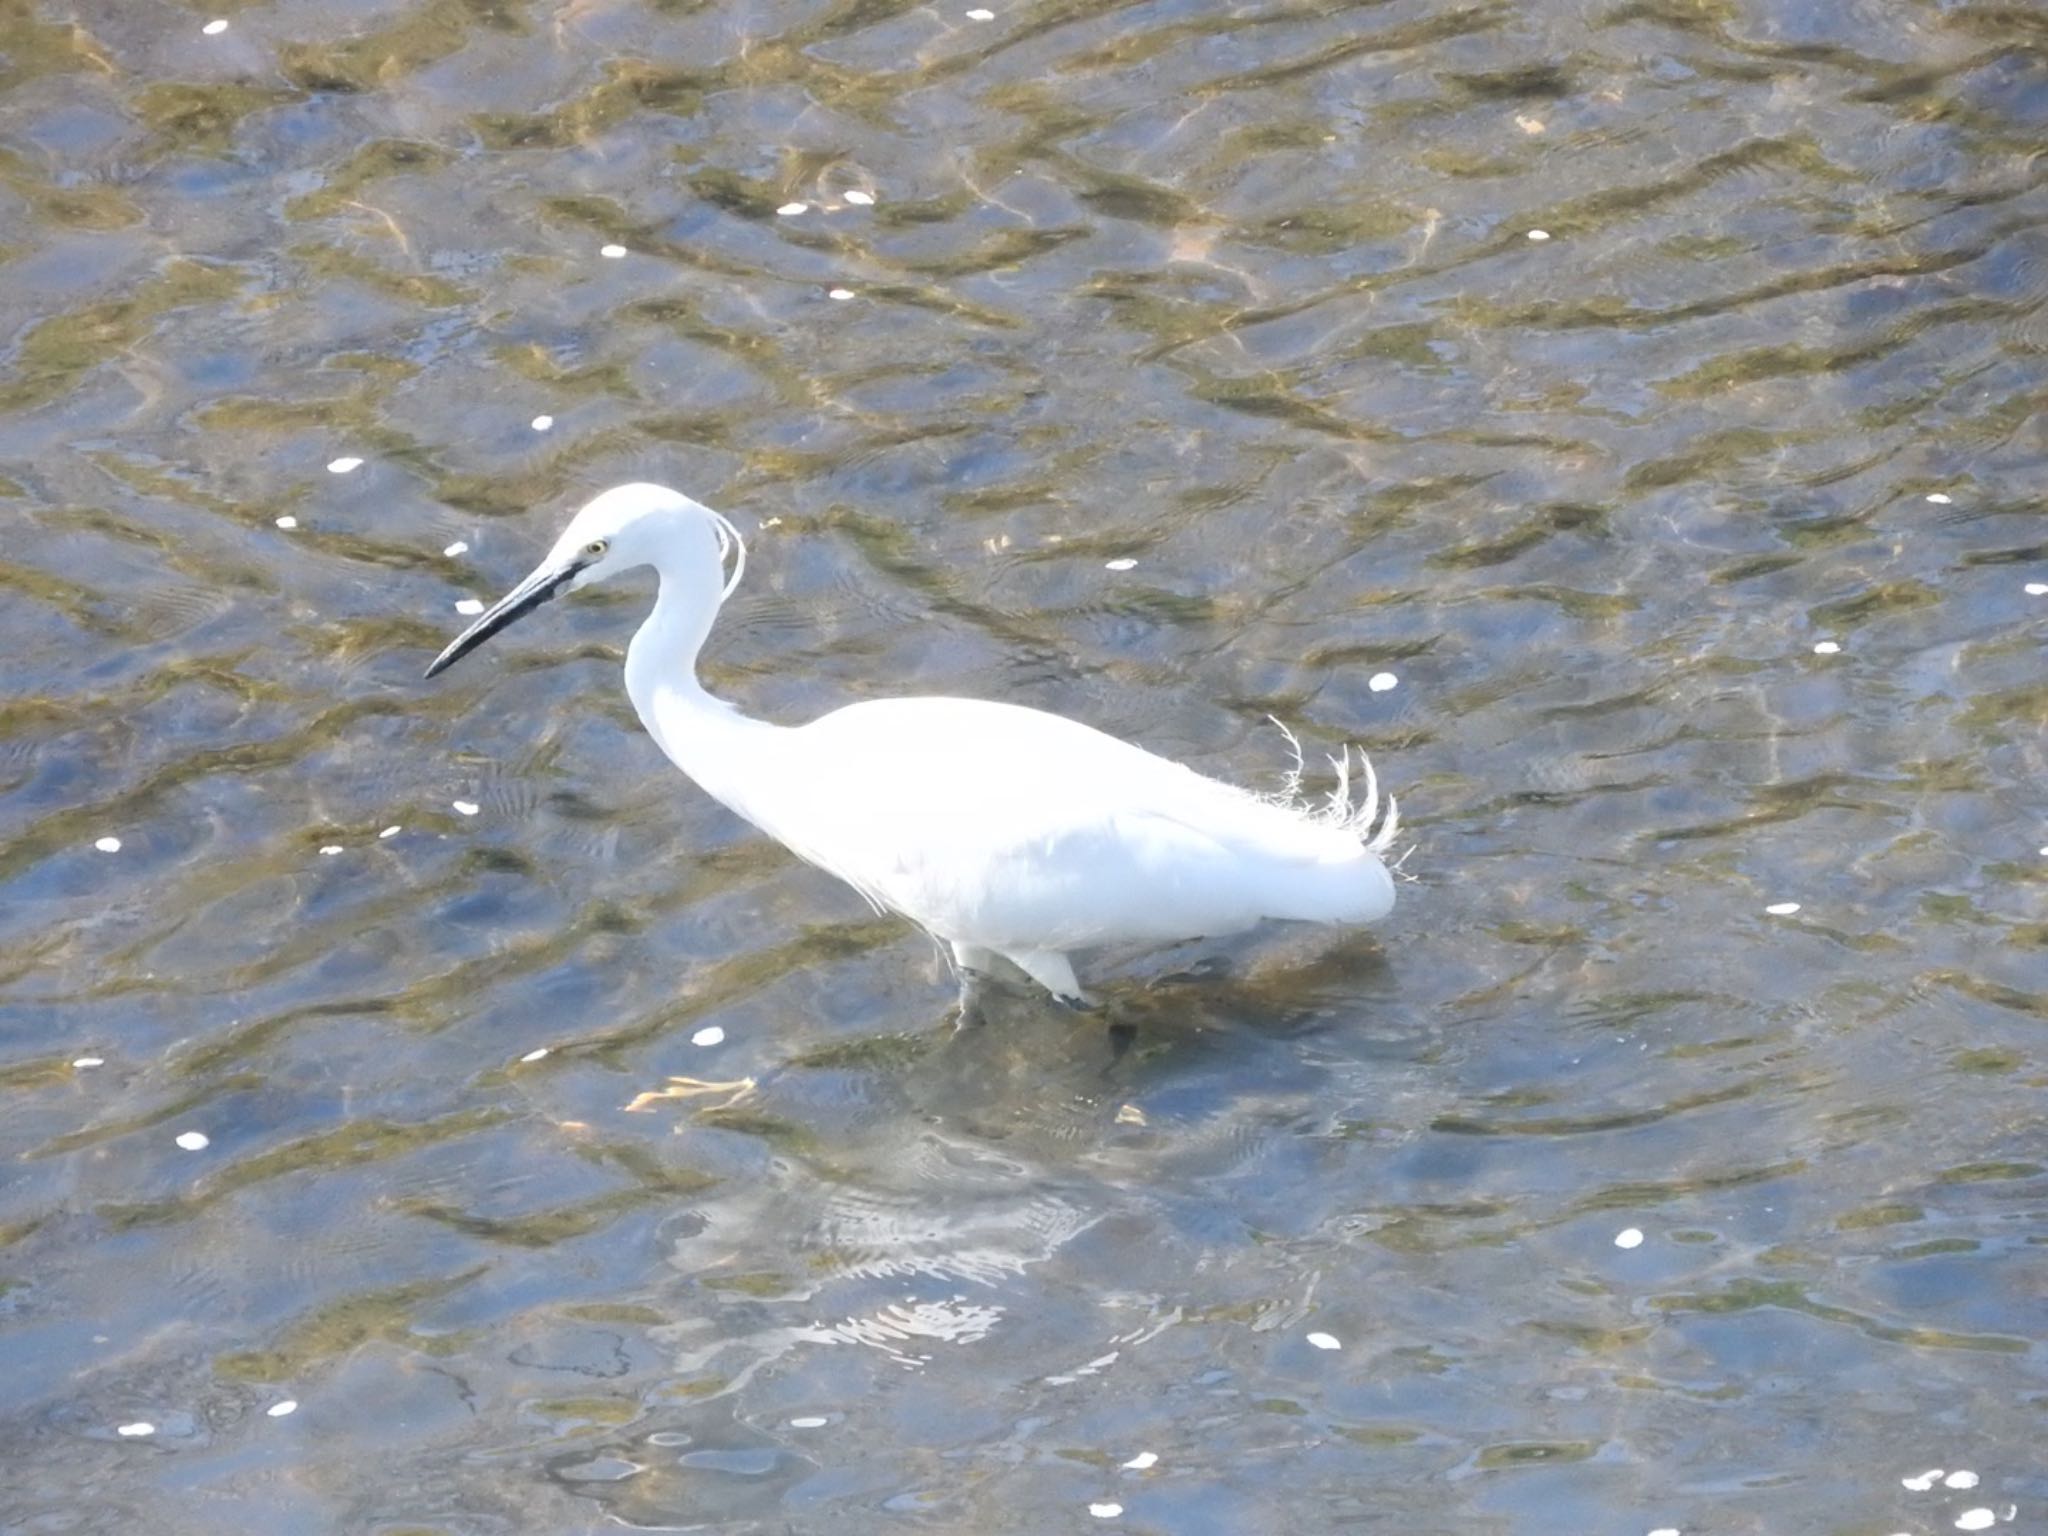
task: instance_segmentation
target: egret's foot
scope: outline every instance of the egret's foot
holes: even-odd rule
[[[1137,1026],[1129,1021],[1120,1019],[1111,1022],[1108,1027],[1110,1046],[1110,1062],[1112,1066],[1121,1061],[1135,1041],[1138,1031]]]
[[[1184,985],[1207,983],[1226,977],[1232,972],[1228,962],[1216,955],[1196,959],[1186,966],[1147,982],[1147,990]]]
[[[670,1077],[666,1088],[640,1093],[624,1107],[625,1112],[640,1112],[662,1101],[686,1099],[718,1093],[731,1093],[724,1103],[704,1107],[710,1109],[728,1109],[751,1097],[757,1088],[756,1079],[748,1077],[725,1081],[710,1081],[687,1077]]]

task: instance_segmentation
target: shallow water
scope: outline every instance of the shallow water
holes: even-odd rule
[[[206,9],[22,0],[0,7],[0,647],[0,1528],[10,1531],[868,1531],[1937,1532],[1976,1507],[2031,1529],[2044,1509],[2048,819],[2043,803],[2048,357],[2048,31],[2026,5],[1668,0],[996,5],[469,0]],[[774,719],[905,689],[986,694],[1073,713],[1217,773],[1271,785],[1287,761],[1272,714],[1319,752],[1362,743],[1401,795],[1415,847],[1397,914],[1368,934],[1292,930],[1089,966],[1130,1037],[1019,997],[958,1039],[932,950],[681,783],[636,727],[617,677],[644,585],[561,603],[431,686],[423,662],[534,559],[582,495],[632,476],[686,485],[750,531],[753,562],[706,659],[713,686]]]

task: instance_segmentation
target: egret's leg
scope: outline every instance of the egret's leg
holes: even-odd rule
[[[1081,990],[1071,964],[1066,955],[1057,951],[1004,951],[1004,956],[1062,1002],[1071,1005],[1085,1005],[1087,1000]]]
[[[981,946],[953,940],[951,949],[959,979],[959,994],[954,1023],[957,1030],[982,1021],[981,995],[987,976],[993,968],[996,957],[993,951]]]
[[[955,963],[960,971],[987,974],[993,969],[993,963],[996,957],[995,952],[983,946],[960,941],[951,941],[950,946]]]

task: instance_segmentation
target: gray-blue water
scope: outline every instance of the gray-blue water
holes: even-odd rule
[[[0,5],[0,1532],[1292,1532],[1935,1535],[1967,1517],[2038,1530],[2048,1489],[2042,1245],[2048,1241],[2048,672],[2048,434],[2048,31],[2025,4],[1729,0],[1023,3],[613,0]],[[1402,798],[1415,848],[1395,917],[1367,933],[1288,930],[1086,967],[1132,1038],[1021,998],[957,1039],[931,945],[791,859],[680,780],[636,726],[617,677],[644,585],[561,602],[432,685],[424,661],[535,559],[583,496],[627,477],[675,482],[735,517],[753,556],[706,659],[714,688],[777,720],[895,691],[969,692],[1062,710],[1220,775],[1272,786],[1287,762],[1273,714],[1318,754],[1361,743]]]

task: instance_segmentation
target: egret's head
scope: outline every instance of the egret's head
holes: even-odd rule
[[[577,588],[643,565],[656,565],[667,575],[701,575],[720,598],[737,585],[745,551],[732,524],[718,513],[669,488],[648,483],[633,483],[607,490],[581,508],[536,569],[459,635],[429,666],[425,675],[430,678],[566,589]],[[723,559],[729,550],[736,556],[731,578],[724,578]]]

